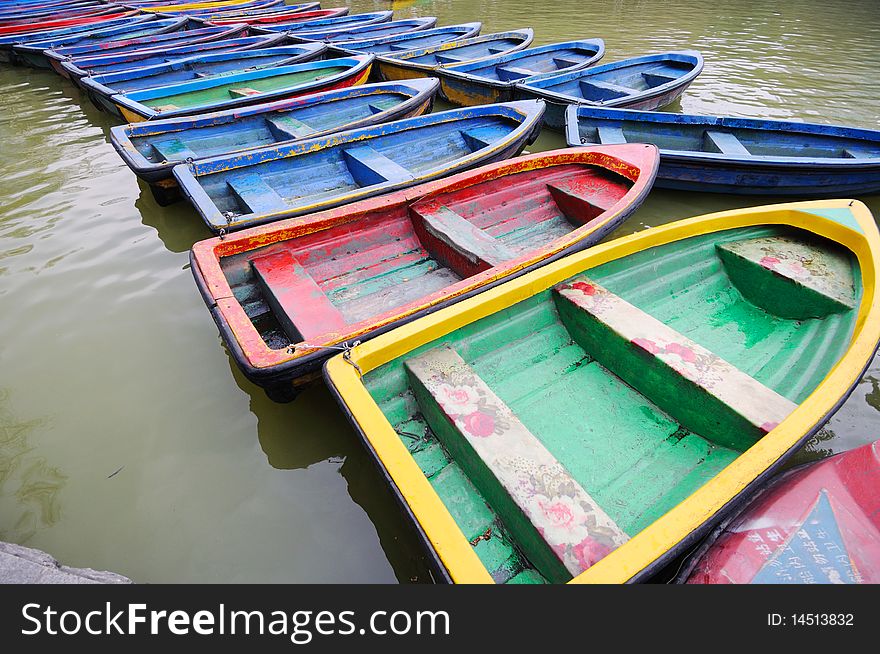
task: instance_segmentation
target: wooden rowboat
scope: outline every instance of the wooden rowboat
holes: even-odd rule
[[[50,60],[46,54],[51,49],[80,44],[111,43],[152,35],[179,31],[189,26],[189,19],[182,17],[178,18],[160,19],[156,17],[147,16],[141,21],[116,24],[110,26],[60,36],[56,38],[41,40],[33,40],[15,44],[11,47],[17,62],[38,68],[52,68]]]
[[[310,22],[318,20],[344,16],[348,14],[350,8],[344,7],[323,10],[319,9],[301,12],[278,12],[261,15],[250,14],[244,17],[240,15],[218,16],[209,20],[214,24],[220,24],[246,22],[256,27],[269,28],[275,24],[286,24],[302,22]]]
[[[787,473],[777,479],[730,521],[717,529],[686,564],[680,577],[690,584],[815,584],[880,584],[880,440]]]
[[[149,183],[157,201],[164,205],[179,199],[178,186],[172,174],[173,166],[193,160],[244,152],[274,145],[279,145],[420,115],[429,111],[439,86],[438,80],[429,79],[356,86],[280,101],[196,116],[146,122],[111,128],[111,143],[133,172]]]
[[[82,86],[79,80],[88,75],[96,76],[129,71],[140,68],[164,64],[198,55],[228,52],[245,52],[252,49],[269,48],[287,42],[286,36],[282,34],[265,35],[228,38],[158,50],[141,50],[117,54],[82,57],[75,57],[65,61],[61,64],[70,77],[78,86]]]
[[[531,28],[484,35],[467,39],[447,42],[440,45],[386,55],[378,55],[376,66],[377,74],[380,79],[389,80],[435,76],[438,70],[449,66],[512,53],[528,47],[535,36]]]
[[[295,97],[311,93],[363,84],[368,78],[373,58],[372,54],[304,63],[179,83],[161,87],[113,95],[111,99],[125,119],[130,122],[197,114],[256,104],[288,97]]]
[[[402,20],[343,28],[304,30],[298,31],[293,38],[308,40],[324,41],[328,43],[342,43],[346,41],[352,41],[375,38],[380,38],[384,39],[393,36],[418,32],[432,28],[436,25],[437,17],[423,17],[421,18]]]
[[[505,161],[382,197],[196,244],[192,254],[192,271],[235,360],[249,378],[264,387],[273,399],[291,399],[293,381],[304,383],[341,342],[366,339],[476,293],[568,252],[590,246],[616,227],[640,205],[651,185],[658,157],[653,146],[626,146],[545,152]]]
[[[305,23],[296,22],[292,23],[288,22],[260,25],[261,28],[273,31],[282,31],[296,37],[301,33],[323,30],[340,30],[360,26],[389,22],[393,16],[393,11],[381,11],[326,19],[312,20]]]
[[[321,9],[319,2],[306,3],[295,5],[287,5],[282,2],[277,2],[266,5],[259,9],[231,9],[224,11],[218,12],[208,9],[187,14],[209,22],[215,19],[240,18],[247,19],[253,17],[258,17],[282,14],[292,14]]]
[[[86,77],[81,80],[82,86],[97,107],[122,117],[112,99],[114,95],[175,84],[196,79],[203,79],[246,71],[281,66],[287,66],[317,58],[328,48],[322,43],[303,44],[262,49],[254,49],[242,52],[213,53],[178,60],[163,64],[103,75]]]
[[[743,194],[809,197],[822,197],[880,192],[880,131],[839,126],[760,119],[703,116],[608,109],[571,105],[566,112],[566,134],[569,145],[600,143],[647,142],[660,147],[661,162],[656,185],[673,189]]]
[[[324,378],[386,475],[434,559],[440,575],[454,582],[496,583],[587,582],[611,583],[643,581],[691,546],[739,502],[763,484],[832,414],[857,384],[880,341],[880,304],[876,295],[880,237],[869,209],[855,200],[833,200],[741,209],[676,222],[594,246],[357,346],[327,362]]]
[[[407,50],[433,47],[447,42],[475,37],[479,34],[482,26],[481,22],[474,22],[441,27],[427,30],[388,37],[331,43],[330,48],[341,54],[355,52],[366,52],[378,54],[407,51]]]
[[[553,71],[558,73],[575,71],[591,66],[604,56],[604,42],[599,38],[538,46],[491,58],[468,63],[445,66],[437,70],[437,75],[441,80],[441,97],[454,104],[464,106],[514,100],[514,84],[532,77]]]
[[[682,51],[642,56],[605,64],[569,73],[541,75],[516,83],[516,98],[540,98],[548,102],[547,125],[555,129],[564,130],[564,113],[567,106],[573,104],[651,110],[669,105],[681,96],[703,69],[703,59],[698,51]]]
[[[197,210],[209,228],[218,233],[227,232],[342,205],[350,202],[401,189],[516,155],[538,136],[543,110],[542,102],[525,101],[440,112],[294,143],[228,156],[220,156],[173,167],[173,173],[184,194]]]
[[[116,13],[97,15],[93,15],[76,18],[65,18],[54,20],[49,19],[29,23],[0,26],[0,36],[12,36],[17,34],[42,32],[62,28],[96,24],[115,19],[134,16],[136,12],[123,10]]]
[[[0,26],[27,24],[33,24],[45,19],[50,16],[54,19],[63,19],[77,17],[84,17],[120,13],[117,6],[95,5],[87,8],[73,8],[64,10],[54,11],[49,10],[41,12],[36,12],[17,15],[13,14],[4,16],[0,14]]]

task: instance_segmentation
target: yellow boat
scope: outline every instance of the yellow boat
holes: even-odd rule
[[[880,311],[876,291],[880,236],[870,211],[857,200],[830,200],[784,204],[715,213],[652,228],[572,255],[354,347],[325,364],[325,379],[407,510],[442,578],[457,583],[620,583],[644,581],[693,544],[769,479],[845,400],[873,358],[880,338]]]

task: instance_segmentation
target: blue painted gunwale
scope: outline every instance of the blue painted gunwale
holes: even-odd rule
[[[685,50],[646,55],[604,64],[568,73],[540,75],[515,84],[515,97],[522,99],[544,99],[549,105],[544,121],[550,128],[564,130],[564,108],[571,104],[651,110],[666,106],[679,97],[700,73],[704,65],[702,55],[695,50]],[[597,82],[609,83],[609,78],[615,86],[634,89],[633,93],[602,101],[589,100],[583,97],[580,82],[590,83],[591,79]],[[659,65],[680,69],[667,71],[675,75],[671,81],[641,90],[626,83],[628,79],[635,77],[644,85],[643,69],[650,69]],[[577,94],[562,91],[560,88],[573,83],[579,87]]]
[[[194,29],[183,28],[173,32],[161,33],[129,39],[106,42],[98,42],[47,49],[45,55],[49,58],[61,62],[75,57],[98,56],[104,54],[114,54],[139,51],[164,49],[179,46],[192,45],[215,40],[242,33],[248,29],[247,24],[237,24],[220,27],[212,26],[204,26],[193,22]]]
[[[434,27],[437,21],[437,17],[424,17],[420,18],[409,19],[364,25],[348,28],[298,32],[290,38],[312,41],[322,41],[330,43],[337,43],[352,40],[361,40],[365,38],[383,38],[422,31]]]
[[[86,1],[82,2],[56,3],[38,3],[24,4],[8,2],[3,3],[4,7],[0,12],[0,21],[10,21],[22,19],[38,18],[50,15],[54,15],[58,12],[76,12],[81,10],[86,11],[94,9],[105,9],[109,11],[118,11],[117,7],[110,5],[104,5],[96,1]]]
[[[90,57],[78,57],[62,62],[62,67],[75,79],[88,75],[101,75],[131,70],[170,62],[204,53],[225,52],[243,52],[251,49],[272,47],[289,41],[284,33],[234,38],[226,38],[204,43],[194,44],[159,50],[145,50]]]
[[[82,25],[41,32],[30,32],[0,37],[0,63],[16,63],[21,59],[15,51],[15,46],[27,44],[37,41],[59,39],[72,35],[109,29],[117,26],[135,23],[142,23],[157,20],[157,15],[140,15],[116,19],[111,21],[103,21],[99,28],[94,24]]]
[[[393,16],[393,11],[374,12],[350,15],[299,22],[282,23],[266,25],[260,25],[258,29],[279,32],[286,32],[293,35],[311,31],[342,29],[347,29],[351,27],[379,23],[389,22]]]
[[[100,16],[118,12],[119,8],[113,5],[102,5],[94,2],[94,4],[77,8],[70,7],[66,8],[62,6],[53,10],[48,10],[15,14],[0,15],[0,24],[6,25],[11,24],[19,24],[43,21],[51,18],[53,20],[60,19],[73,18],[85,16]]]
[[[232,75],[210,78],[127,93],[113,95],[111,101],[150,120],[157,117],[168,118],[201,113],[254,104],[255,100],[251,97],[245,97],[188,108],[158,112],[140,102],[158,97],[199,90],[230,82],[246,82],[250,80],[298,72],[311,69],[318,70],[329,67],[348,66],[346,70],[336,75],[325,77],[315,81],[266,93],[260,95],[261,103],[288,96],[307,93],[310,88],[326,86],[348,77],[358,76],[373,64],[374,55],[362,55],[308,62],[288,66],[238,73]]]
[[[575,60],[571,65],[556,70],[557,73],[571,72],[589,67],[601,60],[605,53],[605,47],[603,39],[585,39],[544,45],[520,50],[493,58],[442,67],[436,71],[441,80],[441,97],[451,100],[446,94],[445,87],[449,86],[463,93],[474,96],[474,104],[482,104],[488,101],[509,101],[513,99],[514,83],[547,72],[540,69],[555,65],[555,59],[565,53],[572,55]],[[534,75],[525,75],[517,79],[501,79],[498,68],[509,64],[525,73],[530,70]]]
[[[316,132],[308,137],[315,138],[337,132],[360,128],[418,115],[422,106],[427,104],[424,113],[429,110],[439,86],[438,79],[423,79],[362,85],[242,108],[188,117],[151,121],[111,127],[110,142],[131,170],[148,183],[173,178],[172,168],[183,160],[157,162],[149,159],[143,153],[152,143],[176,134],[178,140],[189,146],[194,138],[212,138],[216,135],[228,135],[243,134],[264,126],[267,118],[285,115],[296,117],[323,111],[339,118],[341,113],[337,107],[349,103],[357,103],[364,107],[384,96],[398,96],[403,100],[397,105],[377,113],[367,111],[362,119],[343,123],[336,123],[332,128]],[[254,144],[254,140],[249,139],[246,144],[197,159],[239,153],[266,147],[264,143]],[[304,139],[277,140],[278,144]]]
[[[340,133],[281,146],[265,148],[238,155],[211,158],[175,166],[173,173],[182,191],[196,209],[208,227],[215,232],[236,230],[325,209],[404,188],[514,156],[539,135],[544,107],[542,100],[507,103],[455,109]],[[356,189],[329,195],[313,195],[306,199],[306,203],[270,212],[227,215],[219,208],[203,186],[204,179],[213,174],[220,175],[220,184],[246,170],[260,177],[258,169],[281,165],[285,170],[302,169],[298,179],[308,179],[309,161],[318,162],[333,159],[342,167],[345,147],[368,146],[379,152],[391,146],[404,144],[415,153],[426,148],[419,148],[420,130],[435,132],[439,125],[450,135],[457,134],[461,139],[461,127],[470,124],[478,124],[492,120],[511,128],[504,136],[467,154],[412,175],[410,180],[365,184],[355,181]]]
[[[569,146],[584,145],[599,141],[595,128],[599,126],[638,130],[638,136],[632,141],[653,143],[659,147],[661,156],[656,186],[671,189],[758,195],[825,197],[880,192],[880,131],[853,127],[763,119],[705,116],[597,108],[573,105],[566,111],[566,139]],[[691,140],[700,139],[707,128],[745,138],[744,146],[764,150],[766,154],[741,153],[737,155],[668,147],[670,137],[683,143],[691,136]],[[788,156],[783,153],[787,144],[789,150],[813,148],[812,156]],[[869,156],[852,158],[841,156],[846,147],[857,148]],[[828,156],[818,156],[817,150],[828,150]],[[582,129],[590,133],[582,142]]]
[[[478,61],[518,51],[527,48],[533,40],[535,34],[531,28],[527,28],[483,35],[467,39],[452,41],[436,46],[394,53],[394,55],[377,55],[377,62],[380,75],[384,76],[383,69],[385,65],[417,72],[422,75],[431,75],[442,67]],[[501,53],[490,51],[494,44],[501,42],[514,42]],[[465,59],[454,62],[442,62],[443,57],[457,57],[456,53],[466,52]]]
[[[111,97],[117,94],[165,86],[182,82],[257,69],[291,65],[315,59],[326,51],[326,45],[321,43],[312,43],[236,52],[213,53],[179,59],[163,64],[103,75],[83,77],[81,81],[82,86],[99,108],[108,110],[115,114],[120,115]]]
[[[423,48],[428,48],[452,41],[471,38],[479,35],[482,26],[481,22],[471,22],[398,35],[391,37],[377,38],[341,43],[330,43],[331,50],[342,53],[359,53],[366,52],[377,54]]]

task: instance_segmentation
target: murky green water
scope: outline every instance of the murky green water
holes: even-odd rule
[[[188,205],[159,208],[106,142],[110,122],[70,85],[51,73],[0,66],[0,538],[46,549],[67,564],[111,569],[143,582],[208,581],[263,582],[427,580],[419,552],[381,479],[323,387],[314,387],[292,405],[274,405],[240,376],[226,353],[188,272],[187,249],[209,235]],[[440,25],[481,19],[485,32],[534,26],[537,44],[581,37],[604,37],[609,60],[669,49],[698,48],[706,58],[706,70],[673,110],[837,122],[878,129],[880,90],[880,2],[696,0],[518,2],[513,0],[393,2],[398,17],[438,15]],[[812,451],[840,451],[880,436],[880,364],[876,363]],[[760,203],[750,198],[655,191],[624,231],[696,214]],[[544,135],[531,150],[562,146],[558,135]],[[384,9],[392,3],[357,1],[352,11]],[[863,198],[880,216],[880,197]]]

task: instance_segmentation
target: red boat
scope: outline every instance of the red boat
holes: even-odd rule
[[[792,471],[784,475],[748,505],[745,511],[713,534],[682,575],[691,584],[730,584],[755,583],[778,584],[843,584],[880,583],[880,440],[862,447]]]
[[[71,18],[42,21],[19,24],[0,26],[0,36],[31,32],[37,32],[54,29],[101,22],[107,20],[112,20],[135,15],[137,11],[129,11],[120,13],[95,15],[77,18]]]
[[[270,15],[261,16],[259,15],[216,18],[209,21],[215,24],[221,24],[233,22],[240,23],[244,22],[255,26],[282,23],[301,22],[313,20],[337,17],[347,15],[350,9],[346,7],[338,7],[340,8],[325,9],[310,11],[297,11],[281,13],[274,13]]]
[[[0,17],[0,26],[17,25],[27,24],[32,25],[48,18],[55,20],[70,18],[82,18],[108,14],[116,11],[118,14],[119,8],[114,6],[99,5],[94,7],[86,7],[69,9],[56,11],[36,12],[32,14],[22,15],[18,15],[8,18],[4,17]]]

